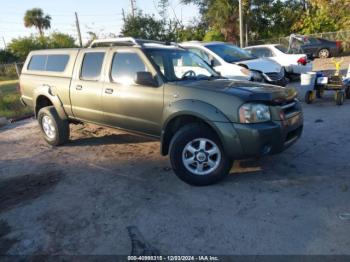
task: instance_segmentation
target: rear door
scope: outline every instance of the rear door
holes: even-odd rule
[[[154,136],[160,136],[161,128],[161,123],[163,108],[163,86],[155,87],[140,85],[135,83],[136,75],[137,72],[151,72],[154,76],[156,72],[142,51],[138,49],[119,49],[111,52],[108,58],[108,69],[102,99],[103,108],[105,116],[105,121],[107,125],[114,126],[134,131],[148,134]]]
[[[104,83],[103,75],[104,67],[104,61],[106,54],[105,50],[92,49],[90,50],[85,50],[80,53],[77,59],[76,66],[70,89],[70,95],[73,115],[77,118],[82,120],[99,123],[103,123],[102,95]]]

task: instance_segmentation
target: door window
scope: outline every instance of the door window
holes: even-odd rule
[[[121,53],[116,53],[113,58],[111,72],[111,77],[113,82],[124,84],[131,84],[135,83],[137,72],[143,72],[148,71],[144,63],[138,54],[129,52]]]
[[[80,78],[83,80],[90,80],[95,81],[99,79],[101,74],[102,67],[105,53],[101,52],[89,52],[84,55],[84,57],[81,70]]]
[[[255,48],[253,49],[249,49],[248,52],[249,52],[253,55],[260,58],[268,57],[272,57],[273,55],[271,50],[267,48]]]

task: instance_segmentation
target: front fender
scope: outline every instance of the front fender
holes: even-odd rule
[[[169,121],[175,117],[182,115],[189,115],[198,117],[206,121],[213,122],[230,122],[228,118],[218,109],[214,106],[199,100],[188,99],[184,100],[180,100],[170,103],[164,110],[163,117],[164,123],[163,127],[166,126]]]
[[[169,123],[174,119],[180,116],[192,116],[200,119],[210,126],[216,133],[221,141],[225,151],[230,157],[235,158],[242,154],[242,149],[239,138],[238,134],[230,121],[219,109],[209,104],[202,101],[196,100],[180,100],[170,104],[165,108],[163,117],[164,121],[161,136],[161,140],[162,146],[164,141],[165,132]]]
[[[34,89],[33,96],[34,106],[36,110],[38,98],[41,96],[44,96],[50,100],[55,108],[58,114],[61,119],[67,119],[67,115],[64,109],[63,104],[57,93],[55,92],[54,88],[49,86],[50,85],[42,85]],[[37,113],[35,109],[35,114]]]

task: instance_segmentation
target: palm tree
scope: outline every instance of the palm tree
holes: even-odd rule
[[[51,22],[50,24],[51,18],[52,17],[48,15],[44,15],[43,10],[39,8],[34,8],[30,10],[27,10],[24,17],[24,23],[25,27],[33,27],[33,26],[38,29],[40,36],[44,36],[43,35],[45,29],[49,29],[51,26]]]

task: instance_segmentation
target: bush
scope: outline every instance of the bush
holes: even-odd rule
[[[9,51],[15,56],[19,58],[20,61],[24,61],[29,53],[34,50],[44,49],[57,48],[67,48],[76,47],[74,38],[66,34],[60,33],[54,33],[49,36],[42,36],[37,37],[33,35],[28,37],[25,37],[14,39],[12,41],[8,46]]]

